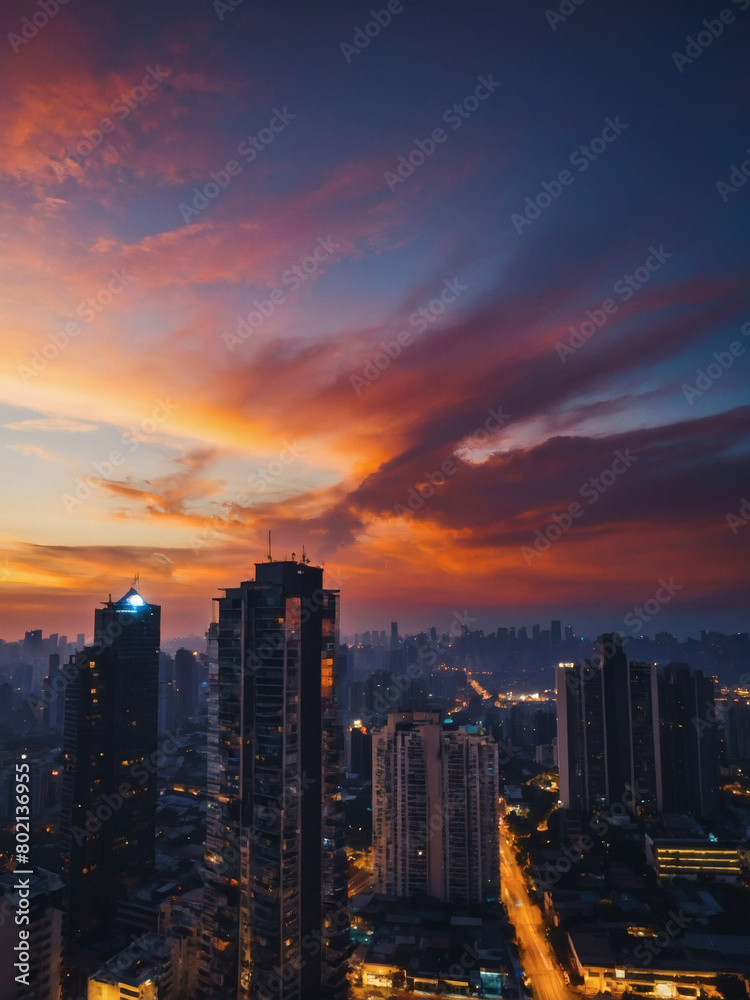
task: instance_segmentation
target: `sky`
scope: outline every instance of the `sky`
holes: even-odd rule
[[[183,0],[113,2],[27,0],[3,8],[0,125],[1,434],[0,635],[15,640],[26,629],[90,634],[96,604],[126,591],[137,572],[145,599],[162,605],[164,636],[204,632],[218,590],[250,578],[272,539],[274,558],[306,554],[342,592],[342,629],[446,627],[458,614],[483,629],[560,618],[582,631],[618,629],[639,606],[651,609],[642,631],[748,630],[750,316],[750,97],[747,86],[750,0],[711,4],[674,0],[639,6],[593,0],[385,4]]]

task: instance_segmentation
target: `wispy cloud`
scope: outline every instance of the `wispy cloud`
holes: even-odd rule
[[[33,457],[48,461],[55,463],[65,463],[64,459],[55,453],[41,446],[30,444],[9,444],[5,446],[11,450],[18,452],[28,457]]]
[[[67,418],[51,417],[36,418],[13,422],[3,425],[8,429],[18,431],[58,432],[71,433],[87,433],[99,429],[97,424]]]

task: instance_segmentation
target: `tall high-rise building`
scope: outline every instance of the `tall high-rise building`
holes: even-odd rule
[[[198,709],[200,680],[198,656],[196,652],[183,648],[176,650],[174,658],[174,669],[176,685],[176,717],[179,724],[183,724],[191,717],[197,714]]]
[[[719,781],[718,764],[718,729],[714,703],[714,690],[711,678],[704,677],[702,670],[691,670],[687,664],[673,663],[666,666],[659,677],[659,695],[661,726],[661,748],[664,794],[664,807],[667,811],[706,815],[713,813],[717,806]]]
[[[619,635],[605,634],[598,639],[599,656],[592,661],[559,664],[557,668],[557,730],[560,776],[560,798],[566,808],[576,814],[593,812],[619,801],[634,810],[652,813],[662,808],[658,700],[655,665],[627,662]]]
[[[605,805],[608,795],[605,762],[606,757],[602,683],[598,670],[585,661],[558,663],[556,670],[557,729],[559,770],[559,796],[563,806],[574,814],[592,812]]]
[[[117,902],[147,884],[153,873],[156,800],[155,762],[157,755],[158,654],[160,639],[160,606],[148,604],[133,588],[117,602],[110,600],[95,612],[94,645],[78,652],[71,660],[65,696],[63,797],[61,836],[67,892],[65,931],[66,950],[70,955],[79,946],[92,944],[113,932]]]
[[[496,742],[473,727],[442,731],[439,712],[402,711],[389,714],[386,726],[373,732],[373,854],[375,887],[378,892],[404,897],[426,895],[458,903],[478,903],[499,899],[498,802],[498,752]]]
[[[467,726],[456,730],[446,730],[441,733],[442,799],[446,813],[445,835],[443,842],[443,864],[445,876],[444,899],[455,903],[473,903],[496,902],[500,897],[498,825],[499,821],[498,748],[494,739],[479,732],[478,727]]]
[[[160,735],[172,731],[175,727],[177,715],[177,685],[175,673],[175,662],[172,656],[162,651],[159,656],[159,686],[158,727]]]
[[[638,809],[649,814],[663,811],[662,765],[657,674],[657,664],[631,661],[629,665],[629,692],[630,700],[632,784]]]
[[[390,639],[390,649],[397,649],[400,644],[400,639],[398,631],[398,622],[391,622]]]
[[[199,965],[199,989],[204,997],[288,1000],[333,1000],[345,996],[349,932],[345,827],[341,797],[343,734],[335,698],[339,592],[323,589],[323,571],[303,561],[256,563],[255,580],[244,582],[218,599],[218,621],[210,631],[210,658],[208,802],[203,950]]]
[[[551,625],[551,644],[554,646],[559,646],[562,641],[562,632],[561,621],[557,620],[552,620]]]
[[[31,666],[31,679],[28,690],[36,693],[40,690],[41,682],[44,675],[43,664],[44,658],[44,649],[43,634],[41,629],[26,631],[23,643],[23,654],[25,662]]]

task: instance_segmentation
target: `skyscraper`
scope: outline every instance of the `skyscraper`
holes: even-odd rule
[[[559,797],[564,806],[574,814],[594,812],[608,801],[606,769],[605,730],[602,679],[598,670],[586,661],[575,663],[559,663],[556,669],[557,727],[559,767]]]
[[[398,631],[398,622],[391,622],[390,637],[390,646],[391,650],[399,648],[400,643],[400,639]]]
[[[374,878],[377,891],[403,897],[427,895],[458,903],[479,903],[499,898],[498,795],[498,754],[496,742],[473,727],[441,731],[439,712],[402,711],[389,714],[386,726],[373,732],[373,846]]]
[[[67,683],[65,697],[63,801],[61,832],[67,890],[65,932],[66,950],[70,953],[79,945],[89,945],[113,932],[117,902],[148,882],[153,872],[156,798],[155,761],[157,753],[158,653],[160,638],[160,606],[148,604],[133,588],[117,602],[110,600],[95,612],[95,644],[76,653],[66,669]]]
[[[558,620],[552,620],[551,625],[551,644],[556,647],[560,645],[562,641],[562,633],[561,622]]]
[[[210,664],[209,756],[204,947],[199,969],[199,986],[205,997],[287,1000],[334,1000],[345,995],[349,931],[346,857],[340,784],[343,761],[343,733],[335,700],[338,639],[338,591],[323,590],[323,571],[302,561],[256,563],[255,579],[226,590],[218,602],[218,624],[209,632],[214,649]]]
[[[668,811],[707,815],[715,811],[717,805],[719,780],[718,767],[718,736],[712,679],[704,677],[702,670],[691,670],[687,664],[673,663],[665,667],[659,678],[659,695],[661,722],[661,747],[664,793],[664,808]]]
[[[442,849],[442,833],[445,823],[439,760],[440,750],[440,715],[436,712],[417,712],[405,711],[388,715],[386,726],[373,732],[372,780],[373,798],[373,864],[375,891],[402,897],[425,895],[443,897]]]
[[[183,725],[189,718],[197,713],[198,707],[200,680],[198,658],[196,652],[183,648],[176,650],[174,658],[174,671],[176,683],[176,715],[178,723]]]
[[[663,806],[662,763],[660,733],[657,664],[631,661],[629,665],[630,694],[632,786],[635,791],[637,808],[647,813],[662,812]]]
[[[561,802],[575,814],[590,813],[616,802],[622,802],[634,810],[652,812],[661,810],[662,804],[658,703],[655,665],[627,661],[619,635],[605,634],[598,638],[599,656],[591,661],[559,664],[557,668],[557,727]]]
[[[443,841],[444,899],[456,903],[481,903],[498,901],[500,896],[498,825],[499,821],[498,748],[493,738],[479,733],[477,727],[466,726],[456,730],[445,730],[441,733],[442,799],[447,814]]]

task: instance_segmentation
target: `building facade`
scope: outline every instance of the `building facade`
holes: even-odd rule
[[[343,734],[335,698],[339,602],[338,591],[323,590],[323,571],[302,561],[256,563],[255,580],[242,583],[217,600],[218,620],[210,630],[208,804],[206,854],[206,882],[199,983],[202,996],[259,1000],[334,1000],[345,995],[349,931],[345,828],[341,798]]]
[[[709,815],[717,809],[719,785],[718,758],[719,738],[712,679],[704,676],[701,670],[692,670],[687,664],[673,663],[664,668],[659,678],[659,692],[661,727],[660,735],[664,790],[664,807],[667,811],[689,813],[696,815]]]
[[[662,810],[663,798],[658,684],[656,664],[627,661],[619,635],[605,634],[598,638],[599,655],[591,661],[558,664],[556,669],[558,754],[560,777],[560,800],[574,815],[589,814],[619,802],[632,811],[652,814]]]
[[[481,903],[499,898],[498,793],[498,753],[496,741],[471,727],[443,731],[438,712],[402,711],[390,714],[384,727],[373,731],[373,858],[375,891],[400,897],[429,896],[457,903]]]
[[[118,901],[128,898],[153,877],[155,843],[158,673],[158,653],[160,638],[160,610],[131,589],[123,598],[96,611],[94,645],[79,651],[66,667],[63,796],[60,830],[66,883],[65,947],[68,958],[77,949],[112,935]]]

